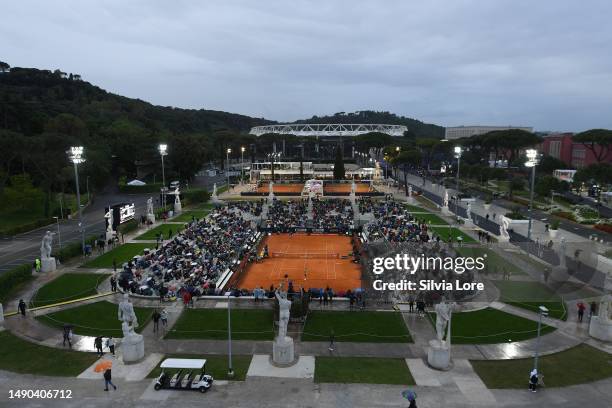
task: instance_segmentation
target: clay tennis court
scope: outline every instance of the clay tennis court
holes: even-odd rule
[[[280,184],[276,184],[276,182],[273,186],[273,193],[293,193],[296,195],[301,195],[304,187],[304,183]],[[261,193],[269,193],[269,184],[263,184],[257,188],[256,192]]]
[[[286,280],[292,280],[295,290],[303,289],[331,287],[335,292],[344,291],[361,287],[361,265],[352,262],[353,257],[349,255],[352,251],[351,237],[332,234],[273,234],[265,238],[264,245],[268,244],[269,256],[258,263],[252,263],[248,266],[236,287],[252,290],[257,287],[268,289],[272,284],[277,288],[282,281],[286,289]]]
[[[343,193],[350,194],[351,190],[351,183],[328,183],[330,184],[324,183],[324,193]],[[361,183],[355,183],[355,193],[365,193],[369,192],[374,191],[369,184]]]

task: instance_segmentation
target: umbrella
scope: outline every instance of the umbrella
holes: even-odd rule
[[[406,391],[402,391],[401,395],[409,401],[414,401],[417,397],[417,393],[411,390],[404,390]]]
[[[112,367],[112,361],[108,360],[104,360],[96,365],[94,369],[94,372],[103,372]]]

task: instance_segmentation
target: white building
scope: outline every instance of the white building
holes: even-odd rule
[[[516,129],[524,130],[525,131],[530,132],[534,131],[532,127],[504,126],[459,126],[455,127],[447,127],[445,130],[445,140],[453,140],[461,138],[484,134],[493,131]]]

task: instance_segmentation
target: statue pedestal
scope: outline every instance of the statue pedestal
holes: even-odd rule
[[[174,213],[176,214],[180,214],[182,211],[182,207],[181,203],[174,203]]]
[[[559,266],[555,266],[552,268],[552,272],[550,276],[550,279],[557,282],[566,282],[569,278],[569,276],[568,271],[566,267]]]
[[[147,214],[147,219],[151,224],[155,223],[155,215],[153,214]]]
[[[474,226],[473,220],[465,218],[467,219],[464,219],[464,223],[463,226],[467,228],[473,228]]]
[[[123,338],[121,342],[121,347],[123,358],[123,362],[127,364],[138,362],[144,358],[144,339],[142,335],[138,334],[131,334]]]
[[[448,216],[450,216],[454,214],[449,210],[448,206],[443,206],[441,210],[442,214]]]
[[[600,316],[592,316],[589,327],[589,335],[592,337],[602,341],[608,342],[612,342],[612,321],[607,321],[603,319],[600,319]]]
[[[41,259],[41,272],[46,273],[55,271],[57,266],[55,257],[50,257],[52,258]]]
[[[282,366],[289,366],[295,364],[294,353],[294,346],[293,339],[290,337],[286,336],[283,338],[276,337],[276,338],[273,344],[273,356],[272,360],[275,365]]]
[[[496,237],[496,238],[498,242],[509,242],[510,240],[510,238],[505,236],[500,236],[502,235]]]
[[[430,340],[429,344],[428,353],[427,359],[428,363],[432,368],[440,370],[447,370],[451,368],[450,355],[451,357],[450,349],[445,343],[438,340]]]
[[[113,240],[114,236],[114,233],[112,232],[108,232],[107,230],[106,235],[106,241],[108,242],[109,240]]]

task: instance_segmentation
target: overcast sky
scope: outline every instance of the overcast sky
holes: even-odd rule
[[[538,130],[581,130],[597,127],[612,128],[612,1],[520,0],[401,0],[351,1],[249,0],[190,1],[114,0],[102,1],[21,0],[3,2],[0,14],[0,59],[14,66],[55,69],[82,74],[83,78],[109,91],[161,105],[222,110],[282,121],[289,121],[342,111],[383,110],[446,126],[476,124],[532,126]]]

